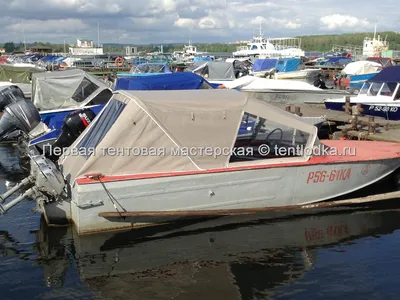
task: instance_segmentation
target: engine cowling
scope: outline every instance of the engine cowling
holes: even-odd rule
[[[47,153],[44,153],[47,157],[55,161],[59,158],[61,152],[60,149],[64,149],[72,145],[73,143],[85,129],[86,129],[96,116],[96,114],[89,108],[84,108],[73,112],[67,115],[64,119],[61,129],[60,133],[55,141],[51,147],[46,148]]]

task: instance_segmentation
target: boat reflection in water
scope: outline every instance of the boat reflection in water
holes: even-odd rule
[[[228,218],[208,220],[202,223],[160,225],[156,227],[116,233],[103,233],[79,236],[70,227],[58,228],[49,228],[41,221],[41,229],[37,233],[38,245],[41,259],[44,263],[44,274],[47,286],[56,286],[62,284],[71,260],[75,261],[80,278],[91,290],[108,299],[262,299],[283,293],[283,289],[302,280],[307,273],[312,271],[314,264],[322,263],[317,252],[317,247],[327,247],[340,243],[351,244],[350,241],[363,237],[390,233],[400,227],[400,209],[385,210],[374,208],[360,210],[338,210],[311,216],[303,216],[275,219],[258,219],[249,216]]]
[[[28,167],[29,165],[29,161],[25,161],[20,158],[20,153],[18,147],[13,143],[0,143],[0,187],[4,181],[6,185],[10,184],[12,185],[21,180],[30,173]]]

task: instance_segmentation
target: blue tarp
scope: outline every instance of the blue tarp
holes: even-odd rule
[[[276,69],[280,72],[287,72],[294,71],[298,70],[298,67],[302,61],[301,60],[300,58],[284,58],[279,60],[276,67]]]
[[[254,63],[253,67],[253,71],[257,72],[260,71],[266,71],[276,67],[278,60],[279,59],[257,59]]]
[[[184,72],[176,72],[178,73],[164,74],[156,74],[152,76],[148,76],[144,77],[140,76],[136,77],[122,77],[117,79],[116,85],[114,90],[193,90],[198,89],[204,84],[211,86],[204,78],[194,73]]]
[[[194,57],[193,61],[194,63],[200,61],[213,61],[212,57],[206,56],[208,57]]]
[[[368,82],[381,83],[387,82],[390,83],[396,83],[400,82],[400,66],[392,66],[383,69],[373,77],[372,78],[368,80]]]

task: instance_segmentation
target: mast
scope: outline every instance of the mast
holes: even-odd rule
[[[22,20],[22,30],[23,36],[24,50],[26,53],[26,41],[25,37],[24,24],[24,20]]]
[[[98,39],[97,47],[100,47],[100,38],[99,27],[99,23],[97,23],[97,27]]]

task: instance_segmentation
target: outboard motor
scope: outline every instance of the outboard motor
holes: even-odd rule
[[[0,112],[3,112],[6,106],[10,105],[9,104],[17,102],[21,100],[25,100],[25,97],[22,91],[19,87],[14,85],[12,85],[8,86],[0,87]]]
[[[54,161],[58,159],[62,151],[61,150],[73,144],[73,143],[85,129],[86,129],[96,116],[96,114],[89,108],[84,108],[75,111],[67,115],[64,119],[60,134],[52,145],[51,147],[44,147],[48,150],[44,155]]]
[[[9,137],[9,135],[17,131],[21,131],[27,134],[33,129],[41,122],[41,118],[39,112],[35,106],[31,101],[25,99],[10,104],[5,107],[3,114],[0,120],[0,141],[5,140]]]

